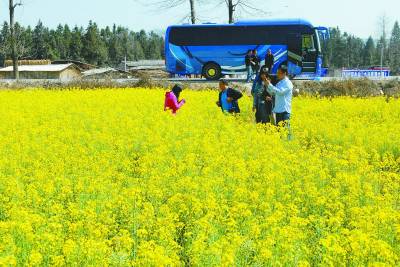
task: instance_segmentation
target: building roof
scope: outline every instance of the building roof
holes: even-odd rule
[[[72,66],[76,67],[75,66],[75,65],[71,63],[69,64],[59,64],[39,65],[22,65],[18,67],[18,71],[21,72],[60,72]],[[11,66],[4,68],[0,69],[0,72],[12,72],[13,70],[13,66]]]
[[[19,66],[26,65],[47,65],[51,64],[51,61],[49,60],[43,60],[25,59],[20,59],[18,60],[18,64]],[[13,61],[9,59],[4,61],[4,67],[13,66]]]
[[[164,60],[142,60],[138,61],[128,61],[126,62],[126,66],[130,71],[133,70],[137,71],[138,70],[158,70],[165,69],[165,64]],[[121,65],[122,68],[126,67],[124,66],[125,62],[122,62]]]
[[[127,66],[131,67],[135,67],[152,66],[165,66],[165,64],[164,60],[141,60],[137,61],[128,61],[126,62]],[[124,64],[124,62],[121,63]]]
[[[54,60],[56,61],[52,61],[51,64],[67,64],[72,63],[74,64],[82,70],[87,70],[94,69],[97,67],[94,65],[83,62],[75,60]]]
[[[103,74],[112,73],[118,73],[129,74],[129,72],[126,72],[122,70],[119,70],[114,68],[108,67],[104,67],[106,68],[101,68],[88,70],[83,72],[83,76],[101,75]]]

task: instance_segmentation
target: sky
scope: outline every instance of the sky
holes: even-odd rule
[[[71,26],[86,26],[91,19],[102,27],[115,24],[125,26],[135,31],[143,29],[161,32],[165,30],[168,25],[189,22],[183,18],[189,14],[189,6],[188,2],[177,8],[166,10],[157,10],[157,6],[150,4],[162,0],[28,0],[21,0],[23,4],[16,12],[16,20],[24,26],[35,26],[40,19],[48,27],[54,28],[59,24],[67,24]],[[400,0],[302,0],[249,0],[266,13],[250,14],[240,9],[237,17],[245,19],[272,18],[304,18],[311,21],[316,26],[325,26],[334,27],[339,26],[342,30],[365,39],[372,34],[373,38],[378,36],[378,18],[385,14],[389,19],[389,33],[396,20],[400,21]],[[204,3],[196,5],[200,22],[207,22],[226,23],[228,18],[226,7],[218,4],[221,0],[200,0]],[[0,21],[8,20],[8,0],[0,0]]]

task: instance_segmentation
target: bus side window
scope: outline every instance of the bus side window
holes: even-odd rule
[[[302,47],[303,51],[315,50],[314,49],[314,44],[313,39],[311,35],[303,35],[302,38]]]

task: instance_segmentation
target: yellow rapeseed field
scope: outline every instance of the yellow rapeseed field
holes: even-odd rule
[[[327,266],[400,266],[400,100],[377,98],[370,99],[338,98],[332,99],[298,98],[294,100],[292,121],[293,141],[287,140],[285,131],[254,125],[250,97],[240,100],[242,113],[239,118],[222,114],[215,104],[217,91],[182,92],[188,103],[174,116],[163,111],[164,90],[123,89],[119,90],[59,91],[29,90],[0,92],[0,266]]]

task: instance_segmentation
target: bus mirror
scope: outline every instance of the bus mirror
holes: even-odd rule
[[[330,33],[328,28],[326,27],[316,27],[315,29],[320,32],[321,35],[324,40],[330,39]]]

